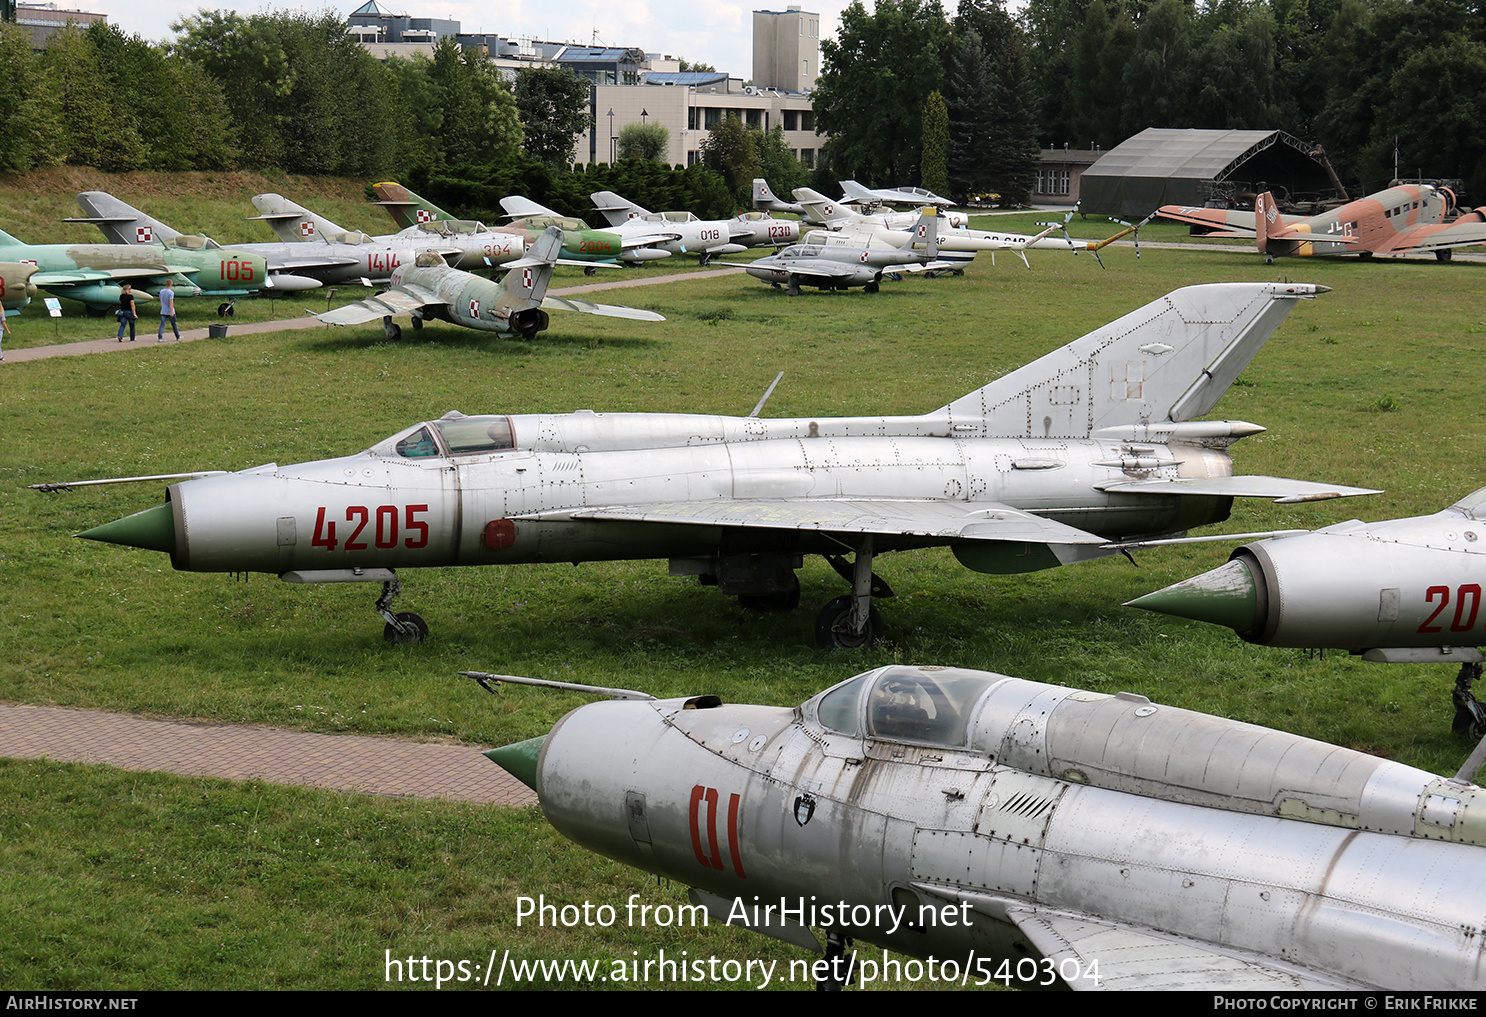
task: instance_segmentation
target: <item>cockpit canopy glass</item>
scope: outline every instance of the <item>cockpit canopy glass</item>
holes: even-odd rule
[[[439,253],[431,251],[425,251],[417,255],[415,259],[415,266],[420,268],[439,267],[448,267],[444,259]]]
[[[862,676],[825,694],[817,705],[817,718],[826,729],[856,738],[864,734],[881,740],[922,743],[954,748],[966,746],[975,705],[1001,676],[955,668],[892,666]]]
[[[1486,486],[1475,491],[1456,502],[1452,507],[1463,512],[1469,518],[1480,521],[1486,521]]]
[[[182,235],[176,237],[169,242],[168,246],[183,250],[195,251],[220,249],[220,245],[204,235]]]
[[[481,415],[452,417],[429,422],[396,442],[394,448],[398,455],[407,458],[421,458],[447,455],[456,456],[498,452],[515,448],[514,434],[510,418],[503,415]]]

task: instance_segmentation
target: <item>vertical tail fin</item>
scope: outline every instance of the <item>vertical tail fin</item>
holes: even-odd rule
[[[260,215],[248,218],[265,220],[280,240],[287,242],[302,242],[331,237],[349,232],[342,227],[278,194],[271,193],[255,195],[251,200]]]
[[[841,204],[809,188],[798,188],[793,191],[793,195],[803,208],[803,215],[810,222],[820,226],[844,217],[848,212]]]
[[[546,229],[529,248],[526,257],[514,263],[502,280],[498,300],[499,306],[509,308],[513,313],[540,306],[548,288],[554,268],[563,244],[563,231],[554,226]]]
[[[765,211],[773,210],[775,199],[764,178],[753,178],[752,185],[752,206],[754,210]]]
[[[399,229],[405,229],[425,222],[450,220],[457,218],[397,182],[388,181],[371,185],[374,192],[379,198],[378,204],[384,206]]]
[[[66,222],[90,222],[97,226],[113,244],[138,244],[169,243],[181,236],[179,232],[106,192],[100,191],[86,191],[76,194],[76,200],[87,215],[80,217],[69,217]]]
[[[1194,286],[1176,290],[941,408],[960,433],[974,436],[1085,437],[1102,428],[1130,424],[1189,420],[1208,413],[1300,299],[1327,291],[1328,287],[1305,284],[1265,283],[1229,283]]]
[[[611,191],[593,192],[590,196],[597,210],[601,212],[611,225],[618,226],[633,218],[649,214],[647,210]]]
[[[1271,193],[1267,191],[1257,196],[1255,204],[1255,228],[1257,249],[1260,254],[1267,253],[1268,240],[1275,232],[1274,227],[1281,222],[1279,211]]]
[[[932,206],[923,206],[920,212],[920,216],[915,226],[913,237],[912,246],[917,247],[922,243],[927,260],[934,260],[939,253],[938,234],[941,215],[938,209]]]

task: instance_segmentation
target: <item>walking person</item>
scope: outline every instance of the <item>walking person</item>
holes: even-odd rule
[[[171,284],[168,282],[158,293],[157,298],[160,303],[160,313],[161,319],[159,328],[157,332],[157,342],[163,342],[163,334],[167,321],[173,332],[177,343],[181,338],[177,324],[175,304],[175,293]]]
[[[123,343],[126,326],[129,334],[129,338],[131,342],[136,340],[135,327],[137,316],[136,304],[130,283],[124,282],[122,286],[119,309],[116,313],[119,320],[118,342]]]

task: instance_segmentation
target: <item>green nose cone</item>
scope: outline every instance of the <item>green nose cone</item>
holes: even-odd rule
[[[1128,602],[1127,606],[1132,606],[1160,613],[1221,625],[1242,633],[1255,628],[1258,600],[1254,578],[1248,566],[1243,561],[1232,561],[1219,568]]]
[[[533,790],[537,790],[536,783],[539,756],[546,737],[544,736],[485,751],[484,755]]]
[[[175,529],[171,506],[167,503],[162,503],[151,508],[93,528],[78,534],[80,538],[164,552],[173,553],[175,546]]]

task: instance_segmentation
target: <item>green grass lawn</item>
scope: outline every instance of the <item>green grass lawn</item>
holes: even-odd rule
[[[665,561],[404,572],[401,608],[425,615],[434,635],[424,647],[386,647],[368,585],[290,586],[271,578],[175,573],[163,555],[76,540],[70,534],[159,502],[162,484],[86,489],[43,497],[29,483],[305,461],[353,453],[414,422],[447,412],[680,411],[746,415],[778,370],[786,372],[765,416],[926,412],[1180,285],[1289,278],[1335,288],[1298,308],[1210,416],[1253,421],[1270,429],[1232,447],[1237,471],[1386,488],[1375,498],[1292,506],[1240,501],[1226,528],[1238,532],[1433,512],[1482,484],[1486,430],[1476,406],[1486,347],[1486,265],[1346,260],[1264,261],[1252,252],[1106,249],[1104,271],[1091,258],[1032,251],[1030,272],[1016,258],[981,259],[963,276],[887,283],[879,293],[784,295],[743,274],[619,291],[598,299],[660,311],[659,325],[554,312],[551,332],[529,344],[437,324],[391,345],[377,327],[319,328],[3,366],[0,414],[11,451],[0,460],[0,612],[0,701],[104,708],[160,716],[498,744],[538,735],[583,697],[509,686],[493,699],[454,672],[481,669],[643,689],[662,696],[713,692],[728,701],[791,705],[866,668],[893,661],[954,664],[1109,692],[1127,689],[1164,702],[1278,727],[1453,774],[1468,749],[1449,734],[1451,670],[1247,646],[1227,631],[1123,608],[1120,603],[1222,562],[1226,544],[1159,550],[1020,577],[968,572],[943,550],[886,555],[876,565],[900,596],[881,605],[889,641],[869,652],[819,651],[812,640],[815,609],[846,586],[821,560],[807,561],[801,611],[759,617],[693,580],[668,578]],[[599,936],[539,935],[513,927],[513,897],[526,893],[621,904],[629,892],[660,893],[652,880],[566,845],[532,812],[393,801],[28,762],[0,767],[6,801],[0,871],[0,983],[12,988],[282,986],[373,988],[382,984],[384,952],[482,958],[498,945],[535,957],[624,957],[662,944],[721,956],[800,957],[771,941],[608,930]],[[30,312],[14,323],[17,347],[103,336],[72,304],[59,324]],[[240,302],[238,318],[298,316],[300,304]],[[1076,221],[1074,236],[1108,235]]]

